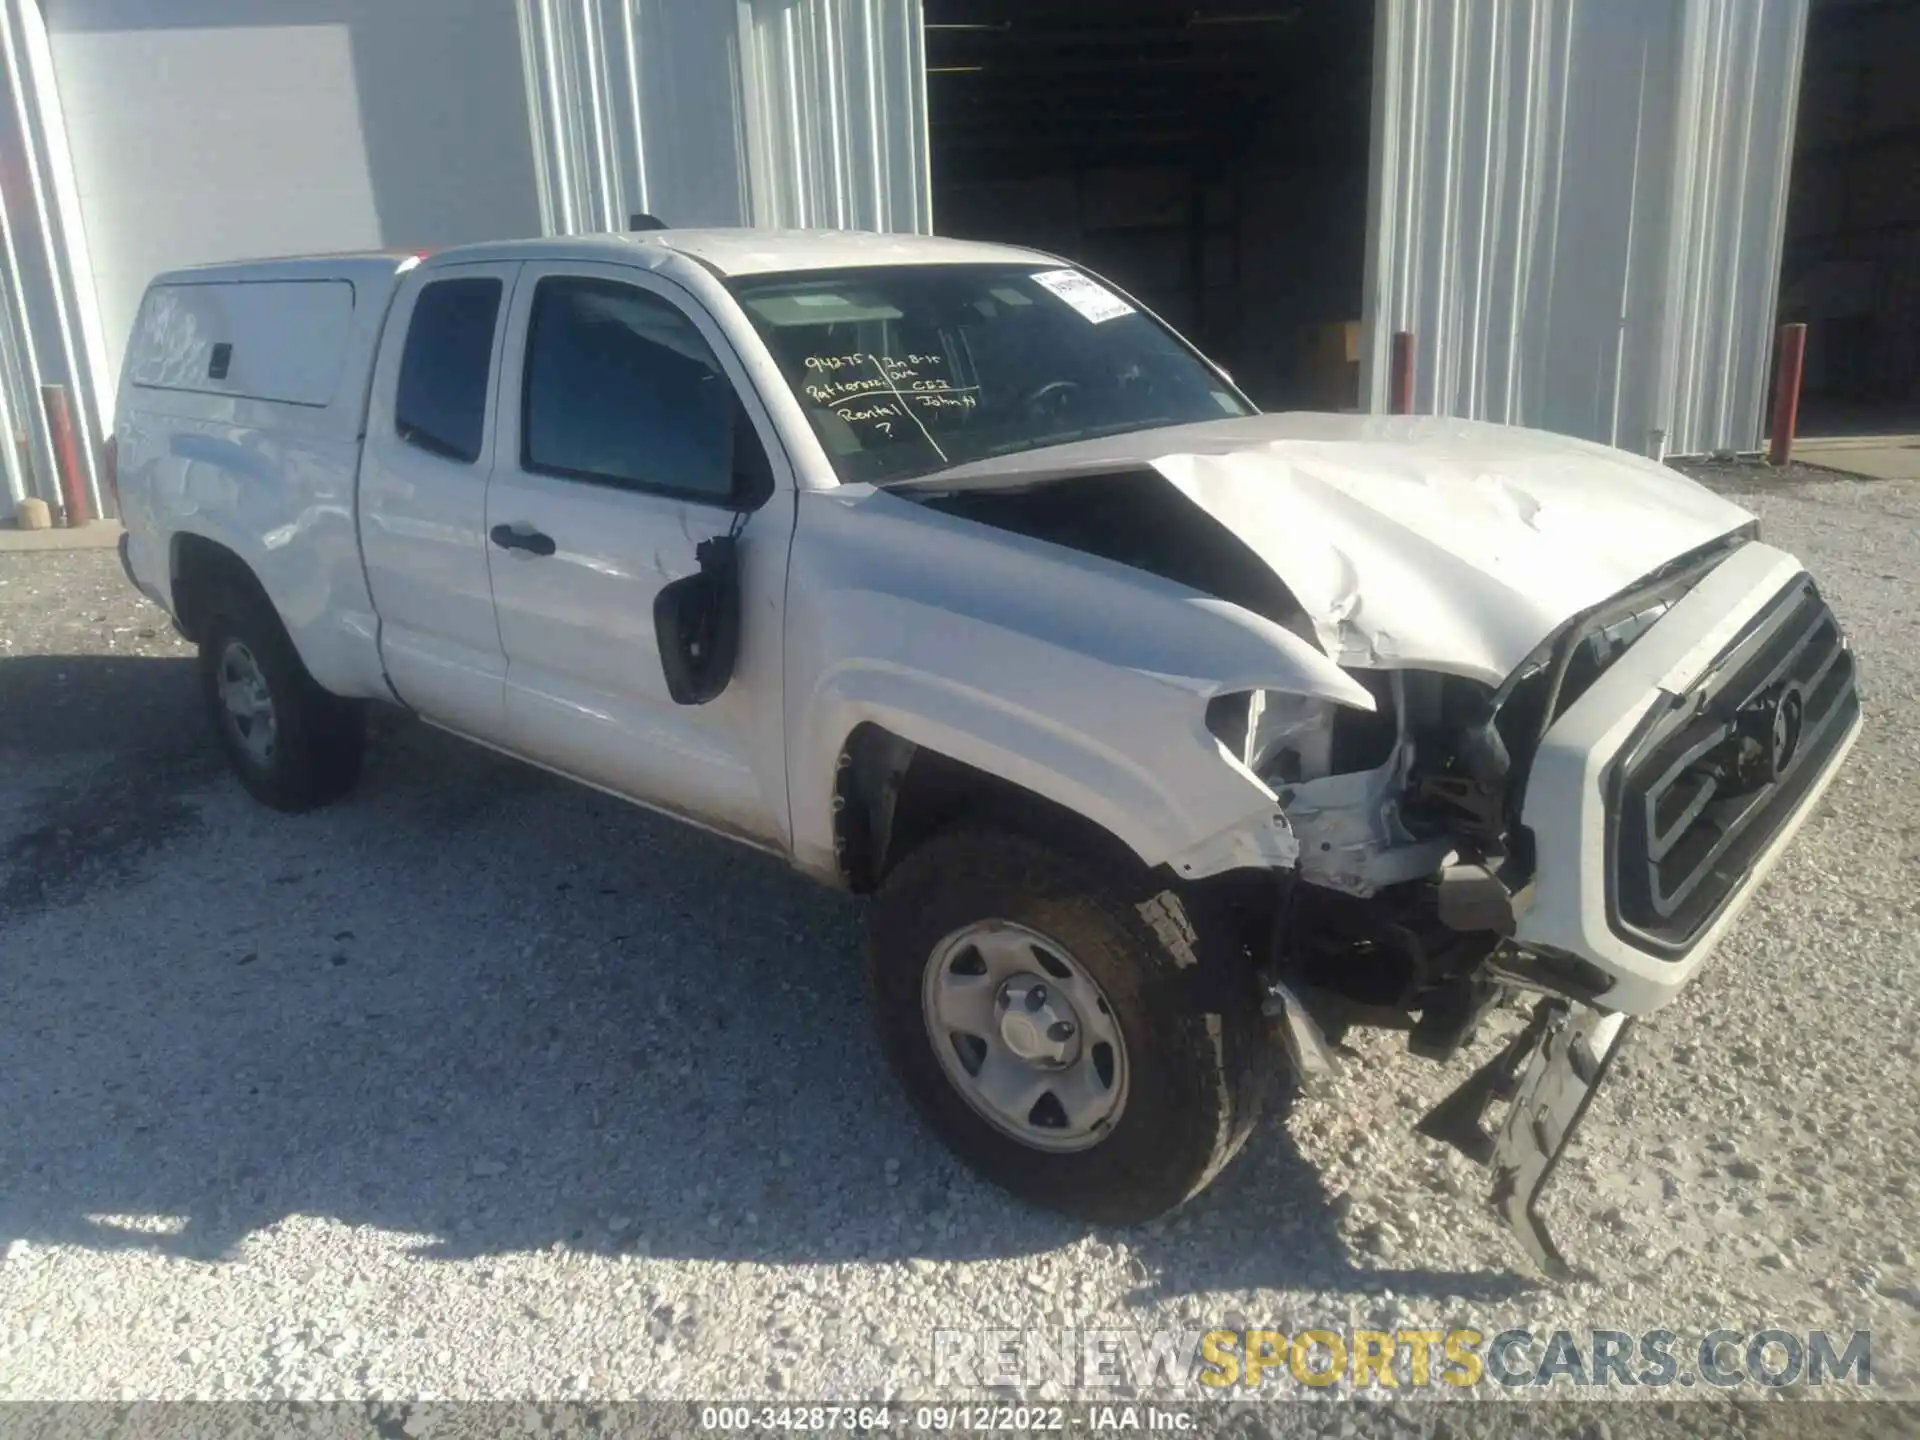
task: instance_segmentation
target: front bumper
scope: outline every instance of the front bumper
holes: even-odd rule
[[[1547,959],[1576,957],[1602,973],[1584,978],[1581,999],[1552,994],[1538,1003],[1529,1025],[1422,1120],[1418,1129],[1491,1166],[1493,1206],[1546,1275],[1563,1280],[1575,1274],[1541,1224],[1537,1203],[1631,1027],[1631,1019],[1668,1003],[1727,934],[1840,769],[1862,723],[1852,658],[1837,622],[1796,559],[1777,550],[1752,542],[1735,550],[1682,596],[1558,715],[1532,759],[1520,818],[1534,838],[1532,890],[1516,897],[1514,943]],[[1497,1131],[1482,1124],[1495,1101],[1508,1105]]]
[[[1534,884],[1516,914],[1515,942],[1524,950],[1587,960],[1610,981],[1595,998],[1607,1011],[1642,1016],[1667,1004],[1723,939],[1836,775],[1862,723],[1851,658],[1840,630],[1797,560],[1771,547],[1752,542],[1739,548],[1680,599],[1555,720],[1531,762],[1522,815],[1535,844]],[[1747,741],[1758,759],[1735,781],[1725,770],[1728,747]]]
[[[1519,1088],[1493,1147],[1493,1204],[1541,1270],[1554,1279],[1569,1279],[1577,1274],[1550,1238],[1539,1215],[1539,1200],[1615,1058],[1632,1022],[1623,1015],[1549,1004],[1542,1008],[1547,1021],[1519,1079]]]

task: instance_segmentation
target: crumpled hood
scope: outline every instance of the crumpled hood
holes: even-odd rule
[[[1116,436],[967,464],[941,472],[927,484],[1017,483],[1147,464],[1237,536],[1279,575],[1305,608],[1324,649],[1343,666],[1436,669],[1499,684],[1555,627],[1677,558],[1749,522],[1750,514],[1668,468],[1621,451],[1549,433],[1442,418],[1299,414],[1258,416]]]

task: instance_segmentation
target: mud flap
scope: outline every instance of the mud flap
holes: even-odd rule
[[[1518,1086],[1492,1152],[1492,1203],[1541,1270],[1556,1281],[1580,1278],[1582,1273],[1570,1265],[1547,1233],[1538,1212],[1539,1200],[1630,1028],[1627,1017],[1561,1003],[1549,1017]]]
[[[1280,980],[1267,981],[1267,995],[1263,1003],[1263,1013],[1271,1026],[1279,1030],[1292,1076],[1304,1093],[1321,1093],[1338,1075],[1338,1060],[1323,1031],[1295,991]]]

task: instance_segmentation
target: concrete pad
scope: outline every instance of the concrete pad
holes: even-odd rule
[[[1792,458],[1803,463],[1874,479],[1920,481],[1920,435],[1825,437],[1795,441]]]
[[[11,524],[0,524],[0,553],[32,551],[55,551],[101,549],[111,549],[117,546],[123,527],[118,520],[99,520],[79,527],[38,530],[21,530]]]

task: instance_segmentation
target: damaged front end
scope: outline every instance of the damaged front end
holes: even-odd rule
[[[1275,872],[1272,918],[1260,975],[1266,1010],[1298,1083],[1309,1092],[1333,1077],[1339,1062],[1333,1039],[1354,1023],[1406,1028],[1411,1052],[1444,1064],[1472,1042],[1489,1012],[1520,993],[1537,995],[1528,1023],[1416,1125],[1419,1133],[1452,1146],[1492,1171],[1491,1203],[1544,1274],[1561,1281],[1576,1275],[1540,1221],[1539,1200],[1626,1034],[1627,1017],[1598,1008],[1607,977],[1574,957],[1532,955],[1514,943],[1515,911],[1531,882],[1531,854],[1523,827],[1505,820],[1512,768],[1493,731],[1469,725],[1446,754],[1463,769],[1479,760],[1479,777],[1430,770],[1437,742],[1397,737],[1385,759],[1367,770],[1294,778],[1291,760],[1264,770],[1291,821],[1300,853],[1293,870]],[[1409,677],[1393,676],[1383,713],[1405,715]],[[1486,1121],[1498,1102],[1505,1117],[1491,1132]],[[1333,712],[1335,728],[1355,712]],[[1306,738],[1308,727],[1294,727],[1288,738]]]
[[[1264,982],[1296,1071],[1309,1084],[1333,1065],[1325,1035],[1353,1023],[1406,1023],[1414,1054],[1450,1061],[1503,1000],[1535,996],[1528,1022],[1416,1126],[1492,1169],[1492,1202],[1538,1267],[1557,1280],[1576,1275],[1540,1221],[1539,1200],[1624,1040],[1632,1018],[1666,1003],[1717,942],[1841,762],[1860,722],[1850,652],[1830,612],[1797,564],[1738,532],[1666,565],[1641,582],[1566,621],[1496,689],[1456,677],[1397,670],[1363,677],[1380,702],[1377,713],[1321,711],[1324,724],[1308,724],[1302,707],[1257,699],[1216,704],[1217,731],[1276,791],[1301,845],[1296,872],[1281,877]],[[1575,928],[1599,909],[1610,944]]]
[[[1353,1024],[1405,1029],[1414,1054],[1452,1062],[1500,1007],[1531,996],[1529,1021],[1418,1125],[1493,1170],[1492,1202],[1542,1271],[1562,1279],[1573,1272],[1539,1222],[1538,1202],[1631,1024],[1670,1000],[1717,944],[1837,770],[1860,722],[1847,641],[1798,561],[1758,542],[1751,517],[1670,472],[1630,457],[1524,432],[1315,417],[1258,417],[1181,432],[1190,448],[1065,447],[1047,460],[982,462],[902,488],[930,508],[1157,576],[1265,618],[1336,664],[1372,699],[1229,687],[1208,700],[1205,725],[1233,768],[1271,791],[1276,808],[1167,862],[1190,886],[1220,894],[1297,1077],[1308,1086],[1334,1069],[1340,1035]]]
[[[1338,1063],[1332,1037],[1357,1023],[1405,1027],[1411,1052],[1444,1064],[1472,1041],[1490,1011],[1523,990],[1538,994],[1530,1022],[1416,1127],[1493,1170],[1492,1202],[1541,1271],[1558,1280],[1574,1274],[1540,1221],[1537,1203],[1625,1032],[1624,1018],[1595,1008],[1607,978],[1572,957],[1531,955],[1514,944],[1516,903],[1524,905],[1534,875],[1531,837],[1518,818],[1516,750],[1524,762],[1536,715],[1457,677],[1377,671],[1363,678],[1380,703],[1373,714],[1276,696],[1221,697],[1210,715],[1217,736],[1274,789],[1299,847],[1294,868],[1275,873],[1271,929],[1260,974],[1266,1007],[1298,1082],[1310,1090],[1332,1076]],[[1505,1122],[1490,1134],[1485,1120],[1497,1101],[1506,1105]]]

